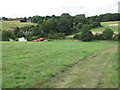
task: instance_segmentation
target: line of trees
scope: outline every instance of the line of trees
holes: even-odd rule
[[[109,40],[120,41],[120,33],[116,34],[114,34],[114,33],[111,29],[107,28],[101,33],[96,33],[94,36],[92,33],[89,28],[90,27],[83,27],[81,33],[80,34],[76,34],[74,35],[74,39],[85,41],[89,41],[98,40]],[[89,29],[86,29],[87,28]]]
[[[70,35],[75,33],[80,32],[81,29],[83,25],[89,25],[89,28],[93,28],[101,26],[100,22],[96,21],[88,20],[85,16],[84,14],[77,15],[73,17],[74,16],[72,16],[67,13],[64,13],[60,16],[56,16],[54,15],[50,17],[50,16],[43,17],[39,16],[35,16],[31,17],[28,18],[32,20],[32,22],[39,23],[36,26],[34,25],[21,27],[21,28],[18,27],[14,30],[13,35],[15,38],[24,37],[28,40],[33,40],[31,39],[35,36],[39,38],[39,37],[43,37],[49,39],[63,39],[66,37],[64,36]],[[30,33],[24,33],[26,32],[32,32]],[[4,39],[7,40],[9,39]]]
[[[113,21],[119,21],[120,19],[120,13],[105,13],[107,14],[103,14],[89,17],[87,18],[90,20],[102,22]]]
[[[101,26],[100,21],[100,20],[102,21],[103,20],[99,17],[107,16],[106,17],[108,18],[104,20],[111,20],[111,15],[116,16],[117,18],[113,20],[116,20],[118,18],[117,15],[119,16],[120,14],[105,14],[103,15],[90,17],[86,18],[85,15],[86,14],[81,14],[74,16],[72,16],[67,13],[64,13],[60,16],[55,16],[55,15],[43,17],[41,16],[35,16],[27,18],[23,18],[23,20],[31,19],[32,22],[37,23],[37,25],[26,26],[19,28],[20,27],[16,27],[16,29],[12,32],[7,31],[3,30],[2,37],[5,42],[6,39],[6,41],[10,39],[10,38],[16,40],[18,39],[16,38],[25,37],[28,41],[29,39],[29,41],[34,39],[35,37],[36,39],[42,37],[48,39],[65,39],[65,36],[73,34],[80,32],[81,32],[82,36],[80,36],[84,42],[85,41],[92,41],[94,37],[91,31],[89,31],[93,28],[99,27]],[[89,34],[91,39],[89,40],[88,40],[89,36],[88,38]],[[6,18],[5,17],[1,18],[6,20]],[[108,15],[109,17],[107,17]]]

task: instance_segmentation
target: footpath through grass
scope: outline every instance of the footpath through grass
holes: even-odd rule
[[[3,64],[2,68],[3,72],[3,88],[9,88],[20,87],[24,88],[43,87],[52,87],[55,85],[51,86],[45,83],[52,79],[56,76],[62,73],[66,70],[75,65],[79,62],[82,61],[84,61],[86,57],[93,55],[93,53],[97,52],[102,49],[118,43],[114,42],[89,42],[71,41],[54,41],[52,42],[3,42]],[[102,60],[100,65],[104,64],[104,61],[106,60]],[[85,66],[90,63],[89,62],[86,64],[83,65]],[[96,66],[96,63],[92,64]],[[68,85],[64,87],[69,87],[69,85]],[[80,70],[82,70],[83,66]],[[89,65],[88,70],[90,67]],[[72,86],[74,84],[73,82]],[[76,86],[79,87],[81,86]]]

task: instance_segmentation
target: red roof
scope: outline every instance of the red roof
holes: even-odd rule
[[[44,38],[40,38],[36,40],[41,40],[39,41],[44,40]]]
[[[40,39],[33,40],[31,41],[35,42],[44,40],[44,38],[38,38]]]
[[[33,42],[37,42],[37,40],[32,40]]]

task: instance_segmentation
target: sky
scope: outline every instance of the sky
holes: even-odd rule
[[[85,14],[87,17],[90,16],[98,15],[108,13],[118,13],[118,4],[119,0],[1,0],[0,11],[1,11],[0,13],[0,17],[6,17],[10,18],[23,17],[35,16],[36,15],[45,16],[49,15],[50,16],[54,15],[59,16],[63,13],[68,13],[73,16],[80,14]]]

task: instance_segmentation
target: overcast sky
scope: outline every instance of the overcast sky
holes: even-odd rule
[[[11,18],[20,17],[27,17],[35,15],[45,16],[48,15],[52,16],[50,15],[53,15],[59,16],[63,13],[68,13],[73,16],[74,15],[81,14],[85,14],[86,16],[90,16],[102,14],[109,13],[117,13],[118,11],[118,4],[119,0],[1,0],[0,11],[1,11],[0,13],[0,17],[4,17],[2,16],[9,17],[13,17]]]

